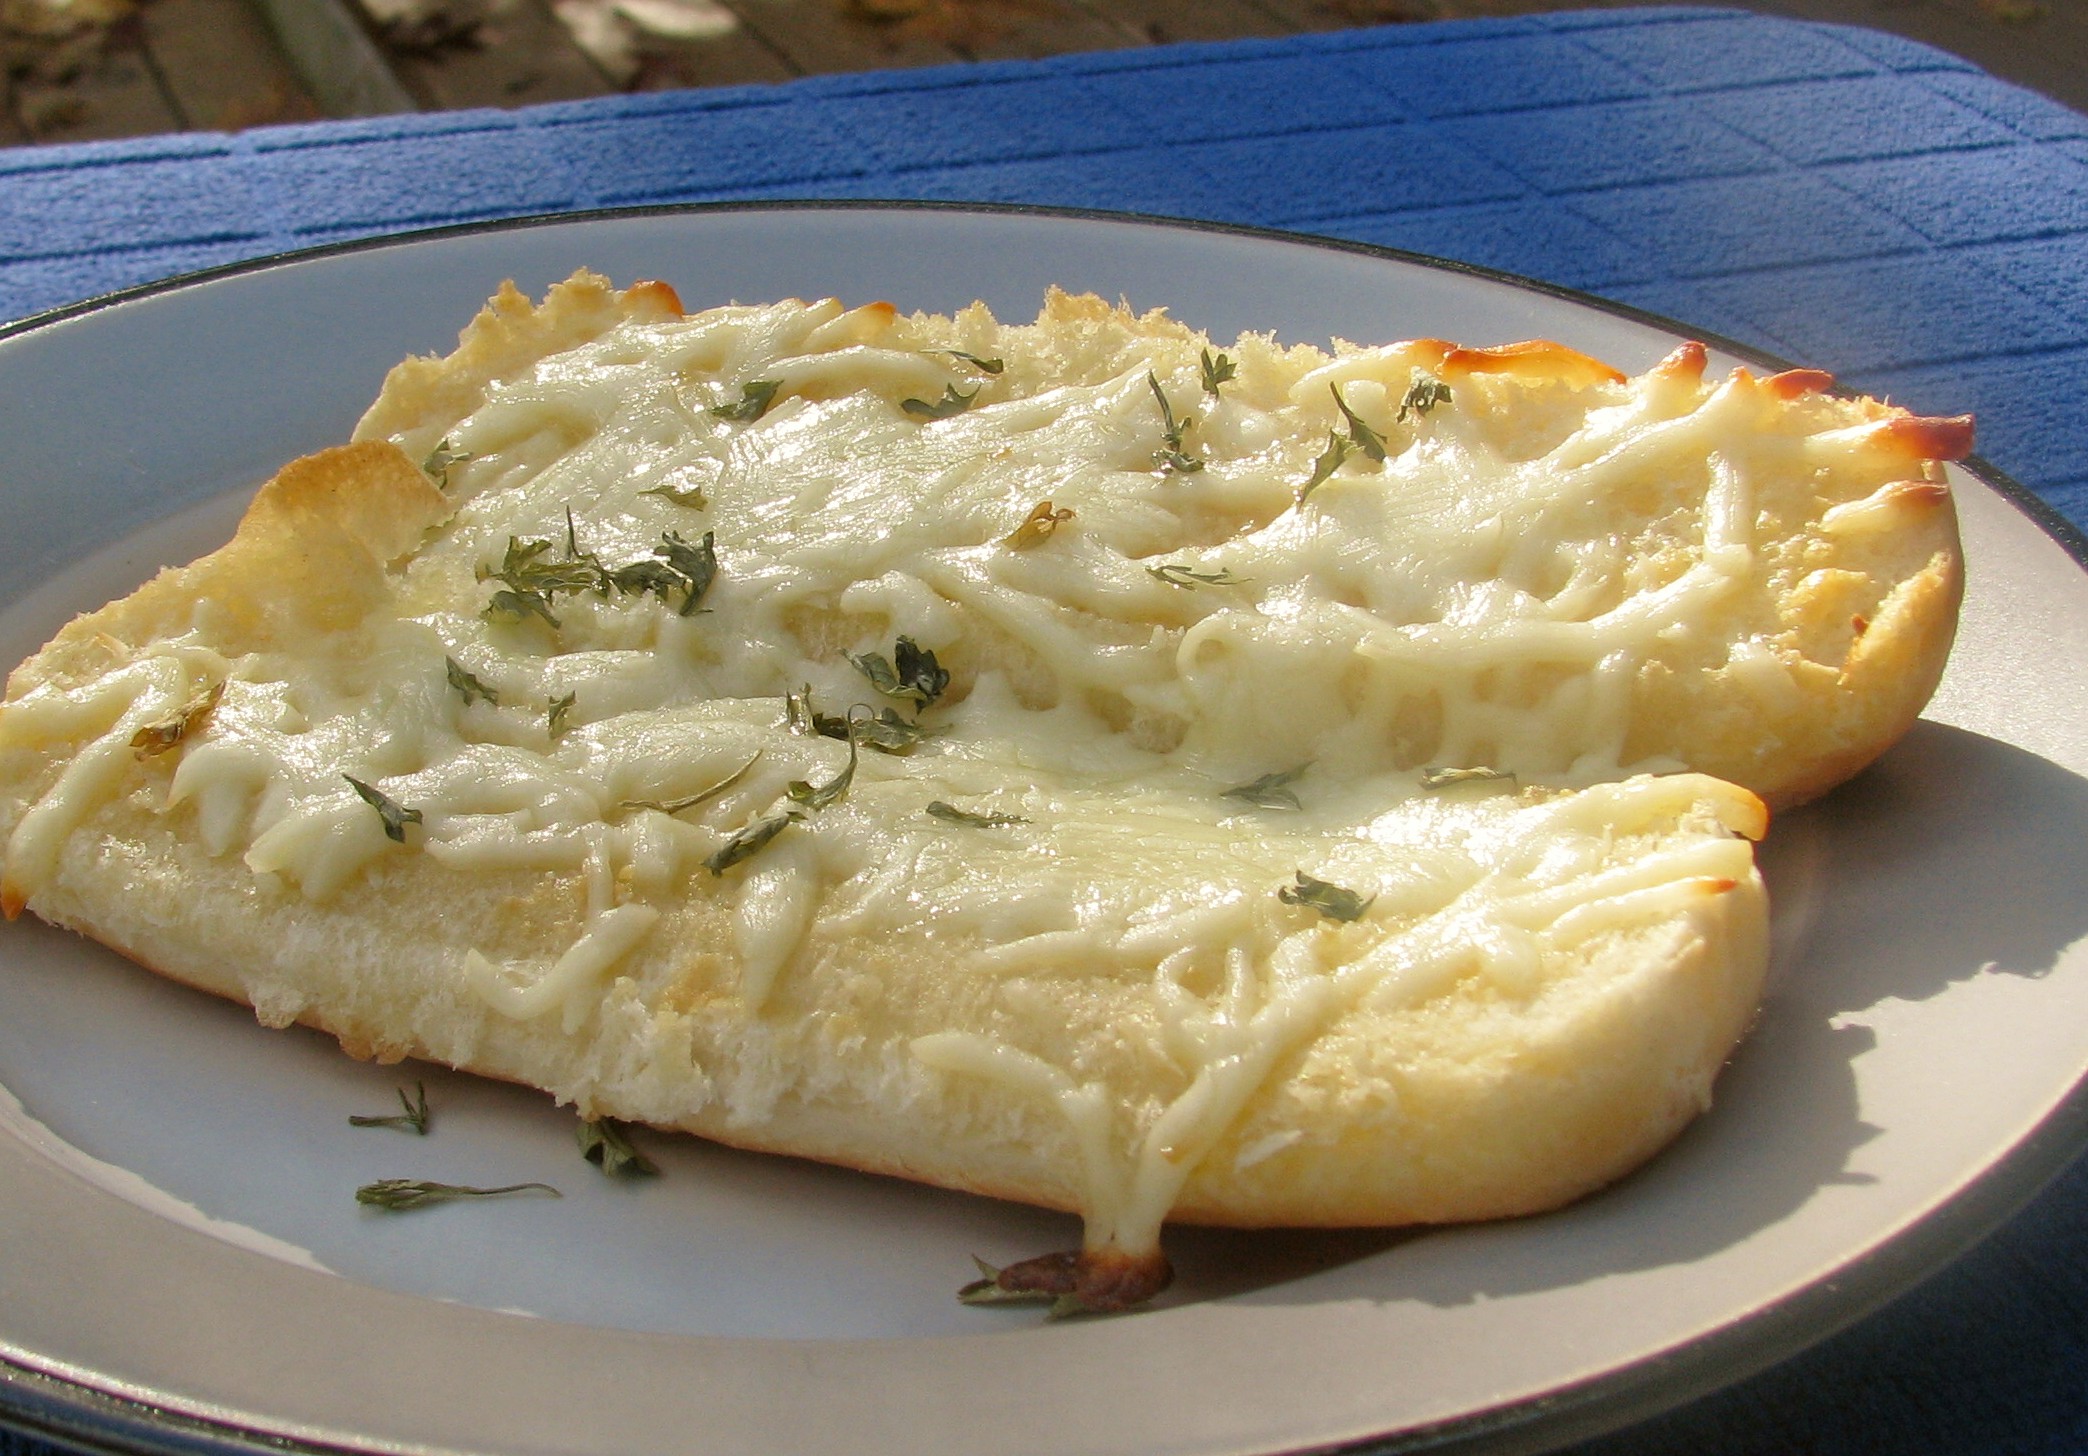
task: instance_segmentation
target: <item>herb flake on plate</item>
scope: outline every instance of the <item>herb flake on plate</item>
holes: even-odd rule
[[[576,1129],[576,1142],[583,1158],[597,1165],[606,1176],[657,1176],[660,1170],[654,1162],[632,1144],[624,1125],[611,1118],[581,1119]]]
[[[395,1089],[404,1110],[401,1114],[378,1116],[351,1115],[348,1120],[352,1127],[389,1127],[411,1132],[421,1136],[428,1136],[430,1116],[424,1083],[416,1082],[416,1098],[409,1099],[403,1086]]]
[[[442,1202],[496,1197],[540,1190],[555,1198],[562,1196],[556,1188],[542,1182],[530,1182],[487,1188],[438,1182],[401,1179],[383,1179],[358,1187],[355,1197],[358,1204],[392,1212],[411,1210]]]

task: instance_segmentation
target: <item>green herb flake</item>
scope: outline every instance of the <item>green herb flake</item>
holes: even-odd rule
[[[559,741],[572,729],[571,716],[577,704],[577,692],[570,692],[564,696],[547,700],[547,735],[554,744]]]
[[[863,746],[891,755],[905,755],[935,731],[903,717],[889,707],[871,713],[869,704],[856,704],[846,718],[817,711],[809,684],[795,694],[786,694],[786,722],[790,730],[803,736],[820,736],[853,740]]]
[[[1074,518],[1075,513],[1069,508],[1054,508],[1053,502],[1047,499],[1039,503],[1016,529],[999,543],[1013,550],[1029,550],[1042,544],[1052,536],[1060,525]]]
[[[708,503],[702,485],[680,486],[668,483],[640,490],[639,495],[656,495],[677,506],[699,510],[707,507]]]
[[[1334,475],[1347,460],[1353,447],[1349,440],[1330,432],[1327,447],[1315,461],[1311,476],[1300,490],[1297,499],[1298,505],[1303,506],[1311,494]]]
[[[1005,371],[1005,361],[998,357],[984,358],[968,352],[952,349],[936,351],[969,364],[990,376],[998,376]]]
[[[468,707],[475,701],[483,701],[489,705],[498,706],[498,695],[452,657],[445,657],[448,685],[462,696],[464,706]]]
[[[722,780],[695,794],[671,801],[639,800],[624,800],[621,807],[627,809],[649,809],[672,816],[715,798],[742,780],[763,755],[758,749],[749,760]]]
[[[660,1170],[656,1163],[632,1145],[625,1126],[612,1119],[582,1119],[576,1128],[576,1141],[582,1157],[598,1166],[606,1176],[657,1176]]]
[[[1154,373],[1149,371],[1147,376],[1149,387],[1161,410],[1165,426],[1163,436],[1164,448],[1154,453],[1154,458],[1161,466],[1164,473],[1192,473],[1204,469],[1205,461],[1201,458],[1187,454],[1184,440],[1185,432],[1195,424],[1195,417],[1191,415],[1177,419],[1163,389]]]
[[[1346,923],[1358,920],[1374,901],[1377,895],[1364,899],[1354,891],[1307,875],[1302,871],[1296,871],[1296,886],[1284,886],[1278,890],[1278,899],[1287,904],[1309,906],[1327,918]]]
[[[572,594],[599,587],[601,571],[597,562],[580,557],[572,537],[571,518],[568,514],[568,559],[562,560],[548,558],[553,543],[548,540],[524,540],[510,535],[502,562],[497,568],[479,567],[476,573],[479,580],[498,579],[514,592],[547,599],[559,593]]]
[[[560,624],[549,603],[559,593],[575,594],[595,584],[597,572],[585,563],[546,560],[553,544],[547,540],[524,540],[510,535],[502,561],[498,567],[479,566],[476,573],[479,580],[499,580],[506,588],[495,593],[481,614],[488,619],[518,625],[534,615],[556,629]]]
[[[903,686],[893,663],[882,654],[875,651],[862,654],[844,654],[878,692],[894,698],[911,698],[915,696]]]
[[[672,530],[663,534],[662,544],[654,549],[656,554],[684,579],[685,585],[679,615],[687,616],[693,613],[715,579],[717,568],[714,532],[706,532],[699,542],[693,545]]]
[[[225,689],[224,681],[219,681],[195,692],[183,706],[170,715],[138,729],[128,743],[140,761],[168,752],[202,728],[221,700]]]
[[[857,770],[859,755],[853,732],[848,732],[849,754],[847,764],[833,780],[823,785],[814,785],[806,780],[791,780],[786,787],[786,795],[794,802],[814,811],[822,810],[841,798],[847,791]]]
[[[392,1212],[415,1209],[442,1202],[473,1198],[486,1198],[540,1190],[554,1197],[562,1196],[556,1188],[542,1182],[531,1182],[488,1188],[401,1179],[385,1179],[361,1186],[356,1191],[356,1203]]]
[[[1202,388],[1207,393],[1217,397],[1222,385],[1234,379],[1237,373],[1237,364],[1221,351],[1215,355],[1206,346],[1201,352]]]
[[[388,1127],[412,1132],[420,1136],[428,1135],[430,1116],[424,1084],[416,1082],[416,1098],[409,1099],[403,1086],[395,1089],[404,1110],[401,1114],[384,1116],[350,1116],[348,1120],[352,1127]]]
[[[785,693],[786,724],[790,731],[801,736],[815,736],[821,733],[820,721],[831,716],[819,713],[814,705],[812,686],[807,682],[798,693]]]
[[[1337,386],[1330,384],[1330,390],[1337,406],[1348,425],[1348,440],[1352,447],[1374,462],[1383,463],[1387,458],[1387,447],[1383,437],[1373,430],[1346,404]]]
[[[1062,1296],[1050,1290],[1039,1288],[1006,1289],[999,1282],[1000,1270],[974,1255],[972,1259],[983,1277],[962,1286],[956,1295],[960,1303],[976,1306],[1023,1304],[1051,1304]]]
[[[791,824],[801,822],[805,816],[794,809],[751,825],[734,836],[703,862],[714,876],[722,876],[724,871],[752,857]]]
[[[1145,568],[1148,574],[1170,586],[1192,590],[1198,585],[1248,585],[1248,579],[1236,577],[1228,569],[1222,568],[1214,572],[1199,571],[1179,563],[1165,563]]]
[[[901,402],[901,409],[910,416],[929,421],[948,419],[963,412],[973,403],[981,389],[977,387],[969,394],[960,393],[954,385],[946,385],[943,398],[933,403],[916,398],[907,398]]]
[[[847,654],[848,659],[866,678],[877,691],[889,697],[914,701],[917,709],[926,709],[940,697],[949,684],[950,674],[939,665],[932,650],[920,648],[909,636],[899,636],[896,640],[893,658],[889,660],[879,653]]]
[[[1426,416],[1435,406],[1451,402],[1452,396],[1449,387],[1439,378],[1417,367],[1413,372],[1411,385],[1402,399],[1397,418],[1402,424],[1412,417]]]
[[[1223,791],[1221,797],[1239,800],[1258,807],[1294,810],[1302,809],[1301,802],[1289,786],[1300,778],[1312,765],[1308,762],[1290,770],[1265,774],[1253,781]]]
[[[896,639],[894,659],[899,679],[917,699],[918,706],[924,709],[940,698],[950,682],[950,674],[940,666],[931,650],[919,648],[910,637],[901,636]]]
[[[629,596],[651,595],[667,606],[675,606],[677,597],[686,591],[686,580],[668,564],[658,559],[645,558],[604,573],[604,584],[622,595]]]
[[[1461,784],[1479,782],[1515,782],[1515,772],[1489,767],[1473,767],[1432,767],[1424,769],[1419,776],[1419,786],[1425,790],[1434,791]]]
[[[494,593],[481,615],[487,620],[518,626],[532,617],[539,618],[553,628],[560,627],[560,620],[551,612],[547,599],[535,593],[502,590]]]
[[[503,581],[507,589],[495,593],[482,614],[490,620],[518,623],[534,615],[555,628],[561,624],[549,605],[556,596],[591,592],[606,599],[612,592],[626,596],[652,595],[684,616],[693,614],[718,573],[714,533],[708,532],[695,544],[673,531],[666,531],[651,556],[616,568],[606,567],[595,553],[580,550],[572,514],[568,509],[564,560],[550,558],[551,541],[511,538],[499,567],[478,567],[478,579]]]
[[[750,422],[760,419],[771,407],[778,392],[782,387],[782,380],[754,380],[743,385],[741,398],[736,402],[715,406],[708,411],[713,417],[734,422]]]
[[[1046,1319],[1053,1321],[1072,1316],[1121,1312],[1089,1305],[1078,1293],[1078,1256],[1070,1253],[1027,1260],[1001,1271],[974,1256],[973,1261],[984,1277],[963,1285],[958,1292],[959,1302],[975,1306],[1048,1304]],[[1131,1302],[1139,1302],[1148,1295],[1140,1295]]]
[[[455,466],[475,458],[472,452],[456,448],[448,438],[444,438],[422,463],[421,470],[441,489],[447,489],[449,484],[449,472]]]
[[[1027,817],[996,812],[978,813],[964,810],[938,799],[927,805],[925,812],[931,816],[950,823],[971,828],[994,828],[1031,823]]]
[[[628,596],[651,595],[683,616],[692,615],[716,576],[715,532],[706,532],[698,543],[691,543],[675,532],[667,531],[650,559],[642,559],[602,573],[602,587]]]
[[[846,736],[846,721],[818,712],[814,704],[811,686],[807,683],[799,693],[785,693],[786,724],[791,731],[802,736]],[[837,731],[829,731],[829,724]]]
[[[852,719],[854,739],[863,745],[890,755],[909,754],[923,739],[934,736],[935,730],[903,718],[888,706],[871,715]],[[826,736],[847,736],[845,727],[841,734],[829,733]]]
[[[424,819],[419,809],[402,806],[371,785],[346,774],[342,776],[360,797],[377,811],[383,823],[384,832],[389,839],[401,844],[405,842],[405,825],[420,825]]]

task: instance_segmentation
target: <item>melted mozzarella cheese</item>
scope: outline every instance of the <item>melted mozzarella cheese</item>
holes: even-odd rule
[[[787,731],[784,695],[805,690],[824,711],[886,707],[848,655],[890,654],[900,634],[935,652],[956,679],[911,755],[861,754],[850,790],[729,872],[741,1002],[757,1018],[800,957],[849,937],[938,935],[967,946],[980,973],[1149,978],[1169,1001],[1186,1090],[1122,1128],[1104,1088],[1001,1038],[952,1030],[912,1041],[922,1074],[976,1079],[1058,1107],[1081,1150],[1090,1243],[1149,1248],[1176,1194],[1281,1060],[1354,1004],[1405,1004],[1475,970],[1521,994],[1566,946],[1671,913],[1692,884],[1749,874],[1748,848],[1722,835],[1760,829],[1750,797],[1712,781],[1633,778],[1561,800],[1499,784],[1428,795],[1418,767],[1484,765],[1563,785],[1626,779],[1624,750],[1629,681],[1663,637],[1705,618],[1753,569],[1753,458],[1700,445],[1745,399],[1730,388],[1685,399],[1662,383],[1607,387],[1508,438],[1456,402],[1403,419],[1404,353],[1358,351],[1276,395],[1209,396],[1164,360],[991,376],[876,317],[793,303],[624,326],[501,381],[442,437],[469,458],[449,471],[457,512],[415,555],[354,652],[256,653],[221,665],[232,687],[179,766],[167,804],[193,806],[203,844],[323,901],[384,856],[420,852],[456,871],[533,870],[577,876],[588,889],[585,928],[548,966],[500,965],[472,951],[467,983],[500,1016],[586,1025],[605,981],[735,834],[784,809],[787,782],[830,783],[847,762],[843,744]],[[13,835],[9,874],[31,883],[113,774],[133,730],[181,700],[195,673],[167,648],[67,703],[10,707],[9,733],[98,732]],[[549,600],[559,623],[490,621],[485,611],[511,538],[618,567],[652,559],[666,537],[714,536],[719,572],[696,614],[647,595],[577,593]],[[1614,515],[1592,507],[1703,474],[1694,510],[1657,524],[1659,565],[1629,567]],[[1711,804],[1697,847],[1601,871],[1618,825]],[[1388,460],[1352,459],[1300,501],[1338,415],[1329,385],[1389,443]],[[1374,898],[1372,915],[1343,927],[1276,896],[1303,873]],[[1201,411],[1199,471],[1168,470],[1159,388],[1179,416]],[[1297,810],[1257,808],[1222,791],[1300,766]],[[402,847],[344,779],[351,773],[422,817]],[[1044,500],[1074,514],[1046,539],[1018,548],[1009,535]],[[977,829],[927,814],[934,800],[1020,820]],[[778,385],[758,420],[722,417],[757,380]],[[948,385],[977,395],[949,418],[920,417]],[[447,658],[496,697],[469,704],[449,685]],[[1239,1150],[1243,1169],[1289,1145],[1278,1137]],[[1749,681],[1778,692],[1772,673],[1735,649]]]

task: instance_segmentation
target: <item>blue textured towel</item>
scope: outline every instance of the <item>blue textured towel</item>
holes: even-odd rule
[[[548,210],[676,201],[800,197],[943,198],[1104,207],[1284,227],[1455,257],[1605,294],[1801,360],[1928,413],[1977,412],[1984,455],[2088,526],[2088,119],[1935,51],[1885,35],[1708,10],[1634,10],[1381,29],[573,103],[509,113],[451,113],[0,153],[0,320],[188,270],[354,236]],[[1637,1428],[1575,1448],[1582,1456],[1961,1453],[2053,1456],[2088,1451],[2088,1168],[2077,1168],[1998,1235],[1896,1304],[1787,1364]],[[51,1456],[0,1434],[0,1456]]]

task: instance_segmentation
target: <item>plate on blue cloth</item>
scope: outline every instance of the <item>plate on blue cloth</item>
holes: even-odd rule
[[[0,934],[0,1419],[108,1449],[616,1453],[1247,1453],[1342,1447],[1530,1451],[1642,1415],[1794,1352],[1932,1270],[2007,1215],[2088,1140],[2088,906],[2076,869],[2088,811],[2088,574],[2004,482],[1954,470],[1971,582],[1957,654],[1927,718],[1879,764],[1821,803],[1782,818],[1763,849],[1777,925],[1768,1000],[1707,1116],[1625,1183],[1549,1217],[1405,1234],[1172,1234],[1181,1285],[1147,1313],[1044,1327],[1031,1312],[962,1308],[950,1297],[977,1254],[998,1262],[1076,1241],[1071,1219],[679,1138],[648,1141],[667,1176],[638,1187],[601,1180],[574,1157],[570,1116],[534,1093],[433,1070],[363,1066],[305,1032],[262,1033],[248,1013],[160,981],[88,944],[25,921]],[[578,267],[672,282],[690,308],[800,294],[946,310],[983,297],[1004,317],[1027,317],[1051,283],[1162,307],[1222,338],[1253,328],[1294,340],[1552,337],[1636,371],[1670,350],[1678,328],[1566,293],[1422,259],[1263,233],[1083,214],[906,206],[790,205],[616,214],[446,232],[278,259],[70,310],[0,334],[0,493],[11,531],[0,573],[0,657],[20,658],[66,619],[225,539],[245,492],[287,458],[344,439],[391,363],[440,350],[503,277],[535,293]],[[568,1195],[382,1218],[355,1209],[353,1188],[378,1176],[557,1183]],[[438,1110],[429,1139],[345,1128],[417,1080]]]

